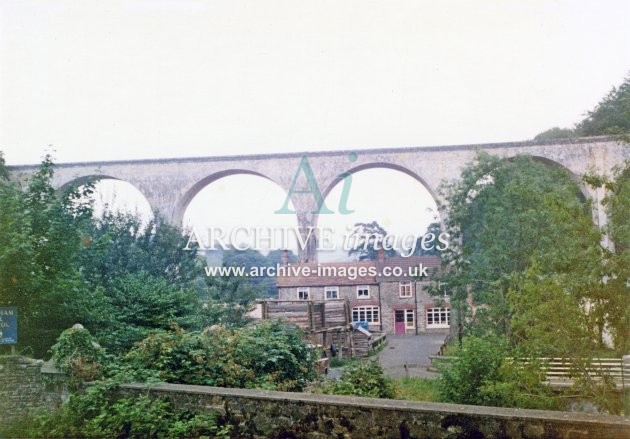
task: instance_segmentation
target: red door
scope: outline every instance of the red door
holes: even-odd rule
[[[405,324],[405,314],[404,310],[395,310],[395,334],[404,334],[406,333]]]

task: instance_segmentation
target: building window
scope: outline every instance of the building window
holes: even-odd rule
[[[411,329],[415,328],[415,314],[414,310],[410,309],[406,309],[408,310],[405,310],[405,326],[407,329]]]
[[[430,308],[426,310],[427,328],[433,327],[434,328],[448,328],[450,325],[450,308]]]
[[[335,287],[325,287],[325,299],[338,299],[339,297],[338,291],[338,287],[334,286]]]
[[[298,288],[297,291],[297,298],[300,300],[308,300],[309,298],[309,289],[307,288]]]
[[[369,286],[358,286],[357,289],[357,298],[362,299],[369,298],[370,296],[369,290]]]
[[[353,307],[352,312],[352,321],[355,322],[364,321],[375,324],[380,322],[379,311],[379,306],[360,306],[358,307]]]
[[[399,294],[401,298],[408,297],[412,297],[412,284],[409,280],[408,282],[399,282]]]

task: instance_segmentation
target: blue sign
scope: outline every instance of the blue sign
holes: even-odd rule
[[[17,344],[17,307],[0,307],[0,344]]]

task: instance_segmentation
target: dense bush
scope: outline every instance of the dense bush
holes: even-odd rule
[[[462,345],[453,361],[438,365],[441,375],[438,379],[438,391],[441,401],[465,404],[549,409],[558,408],[558,401],[549,388],[543,385],[544,375],[537,364],[525,364],[510,359],[511,352],[504,338],[494,337],[478,337],[470,336],[464,338]]]
[[[56,344],[51,349],[53,355],[52,359],[58,368],[69,375],[81,381],[92,381],[101,377],[103,372],[103,365],[106,355],[104,351],[92,336],[88,330],[79,325],[76,325],[71,328],[64,330],[59,337]]]
[[[372,361],[367,361],[353,364],[347,367],[338,381],[332,381],[324,385],[322,389],[324,393],[343,395],[351,395],[367,397],[386,398],[393,398],[395,394],[393,383],[384,373],[383,369],[378,362]]]
[[[113,380],[89,387],[83,394],[74,394],[55,414],[44,414],[34,419],[28,429],[22,431],[23,435],[34,437],[63,437],[89,438],[118,437],[144,437],[148,438],[167,437],[197,437],[201,436],[218,437],[228,437],[229,427],[218,427],[216,415],[199,415],[173,407],[169,402],[144,396],[117,399],[111,391],[116,384]]]
[[[187,332],[179,328],[170,331],[158,332],[149,336],[128,353],[125,362],[137,371],[154,371],[159,379],[173,383],[178,383],[246,388],[262,388],[278,390],[297,391],[302,390],[308,382],[315,378],[313,363],[316,357],[302,340],[302,332],[296,327],[268,321],[257,325],[253,325],[240,329],[231,329],[217,327],[201,332]]]

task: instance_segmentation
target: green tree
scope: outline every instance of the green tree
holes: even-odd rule
[[[227,267],[243,267],[249,273],[252,268],[268,267],[271,266],[269,259],[258,251],[252,249],[242,250],[230,249],[223,252],[223,265]],[[270,276],[265,272],[258,276],[251,276],[243,277],[239,282],[239,287],[257,291],[259,297],[273,297],[277,295],[277,290],[275,278]]]
[[[282,263],[283,254],[285,250],[271,250],[267,255],[267,261],[269,266],[275,266]],[[298,258],[292,250],[286,250],[287,254],[288,260],[287,262],[293,264],[298,262]]]
[[[422,247],[422,236],[417,239],[415,249],[413,255],[426,256],[439,256],[441,253],[441,251],[437,249],[437,245],[440,245],[438,238],[442,232],[441,229],[441,224],[438,222],[434,222],[428,225],[425,235],[429,234],[433,235],[434,239],[428,241],[426,247],[432,247],[427,250]]]
[[[576,131],[583,136],[608,135],[620,135],[625,141],[629,141],[628,134],[630,131],[630,76],[627,76],[619,87],[613,87],[609,93],[603,98],[593,110],[588,112],[587,117],[577,124]]]
[[[203,263],[195,250],[184,250],[187,241],[178,228],[167,223],[161,218],[154,219],[145,224],[139,217],[130,214],[106,211],[102,216],[93,220],[84,237],[84,248],[81,254],[81,264],[85,278],[93,288],[107,287],[119,277],[142,271],[154,277],[163,279],[182,288],[193,288],[199,286],[198,280],[203,273]]]
[[[555,127],[538,134],[534,139],[537,140],[547,140],[604,135],[609,135],[618,136],[621,141],[630,142],[630,76],[627,76],[619,87],[613,87],[609,93],[601,100],[593,110],[589,111],[584,119],[575,125],[574,129]]]
[[[0,150],[0,180],[8,180],[9,178],[9,173],[7,168],[6,167],[6,163],[4,158],[4,154]]]
[[[252,320],[246,315],[252,308],[254,301],[261,297],[259,290],[255,289],[241,277],[218,276],[208,279],[209,285],[204,294],[203,302],[203,306],[200,312],[201,323],[202,327],[206,327],[216,324],[220,324],[230,328],[243,327]]]
[[[159,329],[165,330],[176,324],[185,328],[196,329],[200,328],[200,312],[201,304],[195,291],[191,289],[185,289],[169,282],[164,278],[154,276],[142,271],[119,276],[113,280],[104,294],[106,301],[104,311],[108,318],[104,320],[89,322],[92,327],[97,338],[110,350],[117,353],[122,353],[131,348],[133,344],[145,338],[152,331]]]
[[[0,179],[0,304],[4,306],[18,306],[19,347],[31,349],[36,356],[43,356],[62,330],[81,320],[86,319],[92,313],[91,296],[82,281],[77,262],[83,233],[90,221],[92,213],[91,204],[87,199],[92,190],[91,184],[80,189],[70,188],[62,193],[57,192],[51,184],[54,167],[50,156],[46,156],[24,190],[6,179]]]
[[[549,387],[542,384],[543,375],[538,364],[522,364],[509,358],[515,351],[509,348],[508,342],[505,338],[493,336],[481,337],[470,336],[465,338],[461,348],[457,352],[457,357],[439,366],[441,374],[438,380],[438,392],[441,400],[454,403],[480,405],[549,409],[559,408],[559,402]]]
[[[387,237],[388,233],[383,227],[379,225],[377,221],[373,221],[369,223],[356,223],[351,234],[351,239],[354,239],[354,246],[348,252],[348,256],[356,256],[360,260],[376,260],[378,257],[378,249],[383,247],[383,243],[387,244]],[[385,249],[385,255],[388,257],[398,256],[398,253],[392,248]]]
[[[612,334],[616,350],[622,355],[630,350],[630,309],[627,305],[630,295],[630,285],[628,281],[630,277],[630,223],[628,219],[630,215],[630,162],[626,160],[624,164],[614,169],[612,177],[592,176],[586,176],[585,180],[594,187],[605,187],[607,194],[603,201],[608,217],[608,222],[605,229],[614,246],[613,250],[606,249],[601,276],[605,280],[601,289],[602,295],[610,301],[608,305],[603,311],[607,316],[608,329]]]
[[[541,141],[548,140],[563,139],[567,139],[571,138],[576,137],[576,133],[574,129],[566,128],[553,127],[553,128],[540,133],[534,137],[534,140]]]
[[[448,202],[447,231],[452,236],[450,248],[443,253],[443,259],[451,267],[436,279],[446,285],[455,307],[466,308],[465,300],[470,294],[477,305],[483,305],[470,322],[473,329],[480,333],[488,331],[510,336],[512,311],[508,299],[509,290],[519,291],[523,273],[536,261],[544,268],[544,273],[553,273],[559,277],[576,302],[588,297],[591,286],[601,284],[598,261],[601,261],[600,232],[592,226],[589,203],[584,202],[578,187],[564,170],[552,168],[526,157],[517,157],[511,160],[504,160],[484,154],[479,154],[475,163],[465,169],[460,180],[444,187],[444,195]]]

